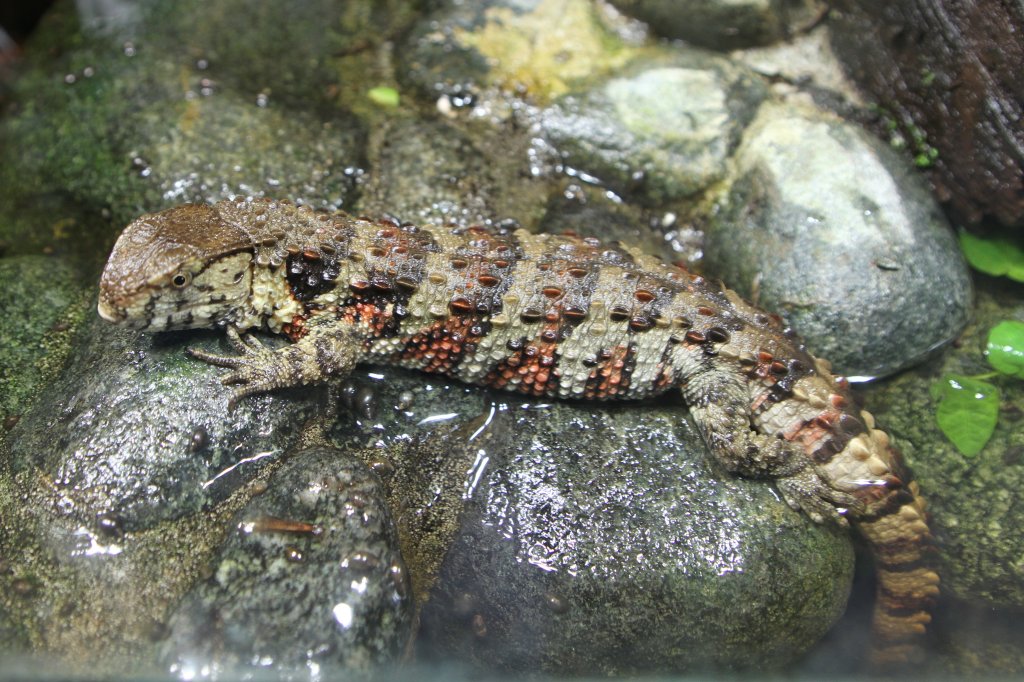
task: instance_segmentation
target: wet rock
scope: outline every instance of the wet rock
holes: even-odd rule
[[[78,271],[66,258],[42,256],[0,258],[0,308],[9,322],[0,336],[0,417],[13,426],[27,408],[35,391],[58,371],[67,355],[69,343],[83,316],[84,304],[79,290]]]
[[[1019,124],[1024,113],[1024,41],[1019,38],[1024,30],[1024,8],[1018,3],[959,2],[952,0],[924,3],[911,0],[842,0],[833,4],[833,44],[850,74],[887,112],[885,123],[900,131],[902,144],[921,166],[931,169],[930,176],[939,200],[947,203],[966,221],[974,224],[988,217],[1018,228],[1024,226],[1024,128]]]
[[[288,448],[317,401],[299,393],[266,395],[244,401],[231,413],[226,405],[231,391],[219,383],[220,370],[186,356],[185,348],[192,345],[211,348],[212,334],[146,335],[115,328],[96,319],[89,326],[86,337],[65,369],[9,434],[11,470],[16,474],[27,471],[48,477],[61,496],[54,513],[72,516],[91,527],[99,514],[115,517],[124,531],[136,531],[165,520],[177,519],[225,498]],[[218,352],[230,352],[224,342],[212,346]]]
[[[844,609],[852,571],[849,533],[814,524],[788,508],[765,482],[739,479],[717,470],[680,403],[613,406],[560,402],[537,405],[508,394],[483,391],[432,376],[388,368],[369,368],[356,371],[354,392],[372,390],[377,411],[371,419],[357,411],[343,414],[328,433],[381,474],[396,521],[417,602],[424,605],[416,652],[421,663],[468,663],[485,670],[515,670],[564,674],[740,668],[785,665],[811,646]]]
[[[841,374],[869,377],[884,376],[923,359],[931,350],[955,337],[967,319],[971,293],[970,278],[952,232],[913,170],[888,148],[859,129],[823,114],[787,105],[766,105],[750,128],[736,154],[735,171],[717,212],[709,218],[704,267],[765,307],[783,314],[802,336],[815,354],[830,360]]]
[[[234,519],[232,531],[214,562],[211,578],[191,590],[169,621],[169,637],[163,645],[162,660],[173,676],[189,679],[256,674],[274,679],[368,676],[381,665],[398,660],[412,632],[411,594],[405,568],[397,548],[396,532],[376,474],[337,449],[319,448],[298,452],[270,478],[268,490],[252,499]]]
[[[692,196],[720,180],[726,174],[726,161],[766,93],[764,86],[746,71],[719,58],[690,51],[669,59],[639,62],[586,92],[569,94],[541,115],[541,129],[553,146],[561,152],[567,165],[585,172],[616,191],[656,205]]]
[[[273,98],[273,93],[322,92],[331,82],[318,82],[325,68],[311,68],[306,50],[329,48],[317,41],[302,41],[303,48],[276,46],[283,58],[257,81],[250,78],[235,51],[264,41],[221,41],[222,37],[240,35],[233,24],[254,4],[240,1],[222,5],[223,14],[202,10],[203,21],[193,21],[199,6],[145,4],[127,19],[106,18],[96,27],[82,29],[69,4],[48,17],[37,35],[26,73],[13,87],[14,111],[0,126],[0,223],[5,225],[0,237],[24,252],[44,246],[48,232],[37,227],[61,222],[65,240],[95,231],[83,240],[101,251],[108,245],[95,234],[113,234],[141,211],[187,201],[215,200],[235,194],[269,194],[308,199],[318,206],[337,208],[354,200],[362,142],[362,128],[357,118],[334,109],[331,117],[316,117],[308,97],[303,108]],[[189,20],[204,26],[200,31],[185,31],[181,25]],[[283,5],[277,23],[293,27],[285,19],[292,15]],[[288,75],[305,73],[305,80],[287,81]],[[94,219],[81,221],[82,212]]]
[[[823,109],[837,111],[850,111],[864,104],[862,93],[847,76],[831,45],[827,23],[823,23],[812,30],[784,42],[757,48],[733,51],[729,55],[730,59],[737,61],[771,82],[773,94],[786,98],[796,92],[812,97]]]
[[[635,51],[592,3],[582,0],[491,0],[480,3],[454,3],[446,5],[420,23],[409,38],[408,49],[401,52],[402,72],[408,83],[429,101],[435,100],[445,109],[475,108],[481,117],[503,117],[520,104],[504,102],[498,93],[506,93],[518,100],[544,104],[572,89],[573,84],[585,82],[625,63]]]
[[[1024,644],[1020,635],[1020,610],[994,610],[983,603],[973,604],[958,602],[949,607],[948,613],[941,614],[933,629],[943,634],[943,642],[948,642],[936,651],[933,659],[924,667],[924,671],[933,671],[932,676],[944,675],[963,678],[1006,677],[1017,676],[1024,667]],[[922,676],[928,676],[928,672],[923,672]]]
[[[555,234],[569,232],[598,238],[606,242],[619,241],[635,245],[647,253],[660,256],[671,262],[679,258],[678,254],[667,242],[664,234],[659,228],[663,226],[656,222],[639,206],[610,199],[606,190],[581,182],[567,179],[562,192],[551,197],[537,231]]]
[[[763,482],[739,480],[716,471],[707,458],[697,434],[676,410],[650,407],[580,408],[560,403],[527,410],[498,405],[439,444],[448,457],[463,461],[460,479],[432,489],[464,499],[460,523],[423,610],[419,649],[423,655],[470,662],[482,669],[560,674],[622,674],[652,671],[774,669],[794,660],[824,633],[843,610],[852,568],[848,535],[831,527],[816,526],[787,508]],[[399,459],[391,462],[399,473],[414,465]],[[431,460],[421,448],[414,461]]]
[[[509,135],[499,138],[473,138],[454,121],[399,118],[382,122],[370,135],[375,144],[368,151],[370,164],[375,170],[364,185],[360,203],[361,212],[371,215],[388,214],[400,219],[421,224],[461,225],[493,224],[512,217],[521,224],[529,224],[543,209],[548,188],[520,171],[527,154],[529,136],[525,134]]]
[[[624,12],[650,24],[651,30],[660,35],[684,40],[695,45],[715,49],[731,49],[768,44],[789,37],[798,26],[810,22],[821,9],[811,0],[689,0],[682,2],[670,0],[613,0],[613,4]]]

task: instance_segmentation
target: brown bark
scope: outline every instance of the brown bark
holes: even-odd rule
[[[832,17],[833,43],[848,72],[897,124],[920,163],[929,167],[936,195],[970,226],[991,218],[1009,227],[1024,228],[1024,5],[1014,0],[835,0]]]

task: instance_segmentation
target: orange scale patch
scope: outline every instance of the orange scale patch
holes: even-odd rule
[[[403,339],[404,348],[397,355],[396,360],[404,365],[415,364],[423,371],[442,374],[450,373],[472,346],[471,341],[467,341],[468,330],[473,324],[473,319],[453,317],[446,320],[439,321],[427,328]]]
[[[617,346],[609,356],[592,369],[584,389],[584,398],[591,399],[604,399],[626,394],[629,388],[633,369],[635,362],[635,346]]]
[[[515,390],[521,393],[538,397],[551,394],[557,390],[558,375],[555,366],[554,344],[541,346],[532,346],[516,351],[495,366],[483,381],[485,385],[498,389]]]
[[[301,339],[308,331],[305,326],[306,317],[297,315],[293,318],[291,322],[282,325],[282,334],[286,336],[290,341],[295,342]]]
[[[380,309],[375,303],[360,301],[341,310],[340,319],[347,324],[359,324],[368,328],[374,337],[381,336],[392,319],[391,313],[386,309]]]

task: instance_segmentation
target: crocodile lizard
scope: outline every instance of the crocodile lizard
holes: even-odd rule
[[[397,221],[318,212],[285,200],[239,197],[212,205],[187,204],[138,218],[119,237],[101,278],[98,310],[103,319],[149,331],[222,326],[238,355],[227,356],[191,349],[197,359],[232,369],[222,381],[236,386],[231,404],[251,394],[344,377],[359,362],[382,362],[450,376],[470,383],[541,397],[593,399],[636,399],[679,388],[710,451],[731,473],[772,480],[788,503],[817,522],[852,523],[873,548],[879,577],[873,624],[878,662],[899,661],[916,654],[940,580],[929,566],[930,535],[923,499],[871,414],[857,409],[845,380],[832,376],[828,362],[813,357],[778,316],[762,311],[719,283],[626,246],[573,235],[532,234],[524,230],[418,226]],[[294,343],[273,351],[239,331],[260,327],[286,336]]]

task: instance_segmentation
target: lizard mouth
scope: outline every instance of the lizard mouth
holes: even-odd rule
[[[118,323],[124,320],[126,316],[124,312],[110,306],[107,302],[102,299],[100,299],[97,306],[97,310],[100,317],[109,322]]]

